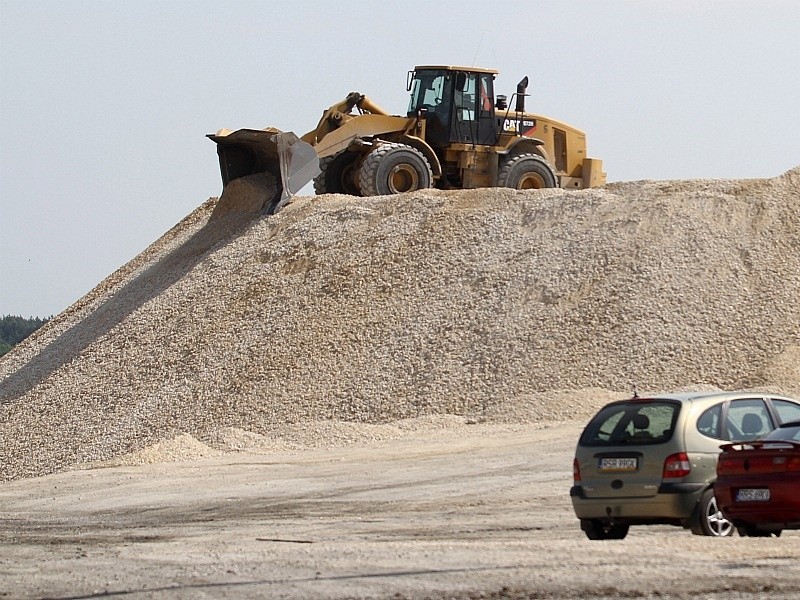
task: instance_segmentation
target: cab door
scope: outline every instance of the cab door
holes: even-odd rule
[[[451,125],[450,142],[474,145],[494,145],[498,141],[497,126],[494,111],[493,80],[492,74],[457,72],[455,76],[455,84]]]

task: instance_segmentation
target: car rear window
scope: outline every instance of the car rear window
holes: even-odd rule
[[[679,402],[660,400],[645,400],[637,399],[609,404],[598,412],[583,431],[579,443],[584,446],[646,445],[665,443],[671,439],[673,434],[681,406]]]

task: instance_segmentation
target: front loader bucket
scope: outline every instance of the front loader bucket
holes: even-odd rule
[[[283,132],[272,127],[260,130],[244,129],[233,131],[223,129],[214,134],[206,135],[216,143],[224,188],[234,179],[269,171],[281,182],[280,194],[272,199],[267,199],[265,204],[268,215],[276,212],[296,193],[320,173],[318,156],[311,145],[301,140],[292,132]]]

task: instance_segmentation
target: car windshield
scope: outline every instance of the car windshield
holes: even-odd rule
[[[800,442],[800,422],[797,422],[779,427],[762,437],[761,439],[774,441],[778,440],[789,441],[795,441]]]
[[[635,400],[613,403],[603,408],[589,423],[580,437],[580,444],[586,446],[647,445],[665,443],[672,438],[681,405],[677,402],[661,400]]]

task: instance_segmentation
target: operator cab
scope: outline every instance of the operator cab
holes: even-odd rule
[[[495,110],[493,83],[497,70],[444,66],[420,66],[409,72],[408,90],[412,92],[407,115],[424,114],[427,122],[426,139],[434,148],[444,148],[453,143],[476,145],[495,145],[498,140],[498,129]]]

